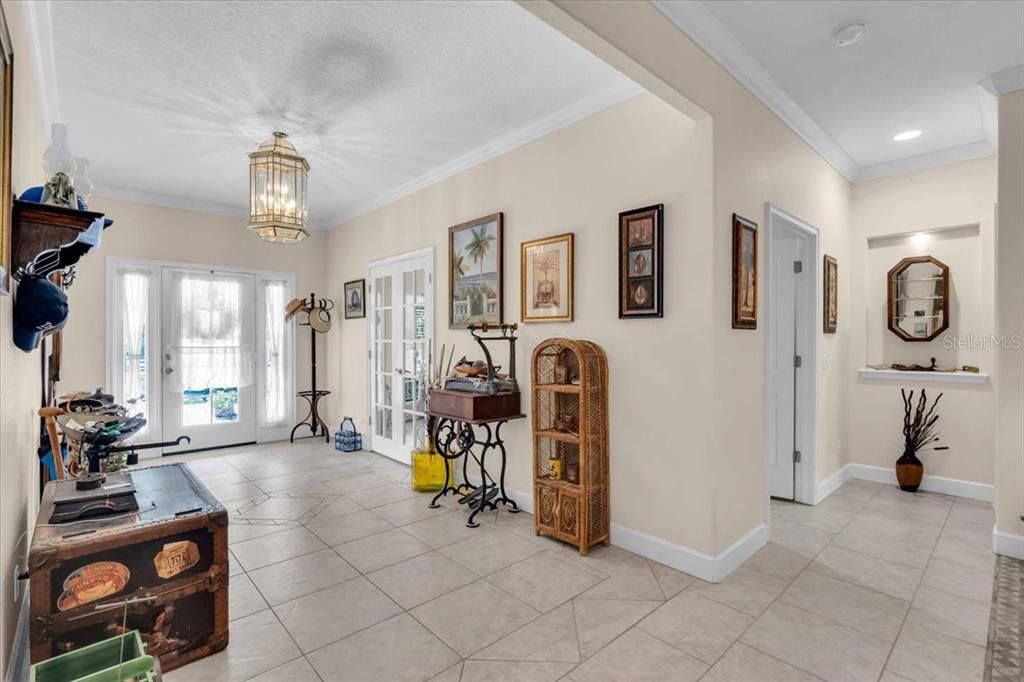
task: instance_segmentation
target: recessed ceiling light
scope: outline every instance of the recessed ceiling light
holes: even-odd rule
[[[835,31],[834,36],[836,45],[840,47],[845,47],[853,44],[861,40],[865,33],[866,27],[864,23],[855,22],[841,27]]]
[[[894,136],[893,140],[901,142],[911,140],[921,136],[922,132],[919,130],[908,130],[898,134]]]

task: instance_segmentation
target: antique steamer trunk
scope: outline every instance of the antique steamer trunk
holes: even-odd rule
[[[228,593],[227,512],[185,464],[131,470],[139,510],[56,525],[48,523],[54,506],[55,483],[51,482],[44,491],[29,556],[31,602],[30,625],[32,663],[138,628],[151,654],[158,657],[165,672],[223,649],[228,645]]]

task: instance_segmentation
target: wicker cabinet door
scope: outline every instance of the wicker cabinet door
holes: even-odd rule
[[[553,530],[557,530],[558,495],[556,490],[547,486],[538,485],[536,490],[537,508],[537,523],[541,526]]]
[[[579,498],[574,495],[561,492],[558,497],[557,530],[565,539],[575,542],[578,541],[580,526],[578,515],[579,509]]]

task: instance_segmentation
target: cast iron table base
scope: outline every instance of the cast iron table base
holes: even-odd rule
[[[520,510],[515,502],[507,496],[505,489],[505,476],[507,455],[501,435],[501,428],[508,420],[480,423],[471,423],[444,417],[437,417],[438,421],[435,430],[435,448],[445,459],[453,461],[463,457],[462,476],[464,483],[456,484],[450,473],[450,467],[446,466],[444,485],[431,501],[429,508],[439,508],[438,500],[450,493],[463,496],[459,499],[459,504],[467,504],[473,510],[466,523],[467,527],[479,527],[474,518],[485,509],[497,510],[499,503],[504,504],[510,513],[518,513]],[[497,481],[488,473],[485,464],[488,450],[494,450],[500,453],[500,473]],[[469,481],[468,468],[470,456],[479,464],[481,485],[474,487]],[[475,426],[487,432],[483,441],[476,438]],[[480,446],[479,454],[472,452],[475,446]]]

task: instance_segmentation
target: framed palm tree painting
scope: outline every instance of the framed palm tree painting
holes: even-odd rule
[[[496,325],[503,323],[503,214],[499,212],[491,215],[450,227],[449,232],[449,328],[462,329],[471,324],[477,325],[486,324]]]

